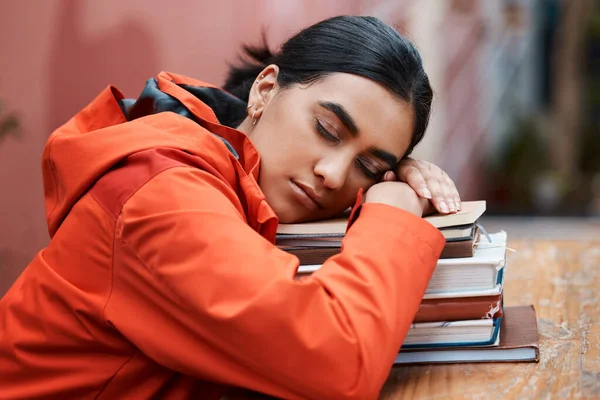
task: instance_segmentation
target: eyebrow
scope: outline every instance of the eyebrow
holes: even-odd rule
[[[319,101],[319,105],[334,113],[350,132],[354,136],[358,136],[358,129],[354,120],[343,106],[338,103]],[[384,150],[376,148],[371,148],[369,152],[387,163],[390,167],[390,169],[395,169],[398,162],[398,159],[392,154]]]
[[[350,132],[354,136],[358,136],[358,129],[354,120],[343,106],[338,103],[328,102],[321,102],[321,100],[318,104],[323,107],[334,113]]]

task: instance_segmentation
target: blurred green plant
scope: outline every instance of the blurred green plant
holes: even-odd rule
[[[5,113],[5,108],[4,104],[0,99],[0,143],[10,136],[16,139],[20,138],[20,126],[19,121],[17,117],[14,113]]]
[[[548,144],[541,134],[538,119],[532,116],[516,116],[510,130],[507,141],[499,151],[494,165],[488,165],[488,169],[490,186],[493,211],[501,213],[518,214],[525,212],[529,212],[535,208],[535,199],[536,183],[540,176],[546,174],[551,167],[551,162],[548,149]]]
[[[586,70],[587,80],[584,91],[586,116],[584,124],[580,150],[581,154],[580,167],[585,174],[594,175],[600,173],[600,142],[600,1],[596,1],[590,3],[589,23],[586,38],[586,62],[587,66]]]
[[[560,174],[551,148],[552,122],[551,109],[544,109],[541,114],[522,115],[518,109],[514,111],[512,123],[505,134],[508,139],[498,151],[493,164],[489,162],[486,167],[489,175],[487,181],[490,213],[523,215],[590,215],[590,204],[594,203],[593,186],[600,176],[600,92],[600,0],[592,0],[589,4],[583,38],[581,72],[582,76],[581,85],[578,89],[582,100],[578,131],[571,133],[575,150],[574,167],[571,174]]]

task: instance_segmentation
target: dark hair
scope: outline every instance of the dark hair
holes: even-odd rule
[[[275,64],[279,67],[278,84],[283,88],[296,84],[305,84],[314,82],[336,72],[358,75],[375,81],[412,106],[415,114],[415,125],[410,145],[405,155],[410,154],[414,148],[423,138],[429,119],[433,94],[428,77],[423,68],[421,57],[413,43],[376,17],[354,16],[339,16],[322,21],[303,30],[284,43],[278,53],[272,54],[263,38],[263,45],[258,47],[244,46],[246,56],[238,66],[230,66],[230,70],[224,86],[225,90],[247,102],[251,86],[260,72],[269,64]],[[240,114],[240,122],[246,116]]]

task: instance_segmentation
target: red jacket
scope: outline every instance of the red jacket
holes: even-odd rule
[[[51,135],[44,150],[43,165],[47,218],[51,240],[48,247],[40,251],[0,302],[0,399],[56,398],[146,399],[219,398],[232,385],[284,398],[297,399],[376,398],[412,321],[444,243],[443,236],[427,222],[399,209],[380,204],[366,204],[344,240],[344,249],[310,277],[294,280],[298,259],[273,245],[278,220],[258,187],[259,155],[245,134],[220,124],[212,108],[191,93],[208,88],[203,82],[164,72],[158,75],[155,90],[181,106],[179,113],[159,112],[127,121],[121,92],[110,86],[77,115]]]

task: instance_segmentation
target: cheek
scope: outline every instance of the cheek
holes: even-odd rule
[[[315,135],[311,135],[306,123],[290,123],[283,118],[278,118],[273,120],[269,119],[262,121],[264,124],[258,128],[252,138],[252,140],[260,153],[263,166],[266,167],[268,175],[280,171],[296,172],[299,169],[303,170],[311,167],[312,160],[317,156],[318,150],[318,143],[315,143]],[[304,174],[309,171],[303,171]]]

